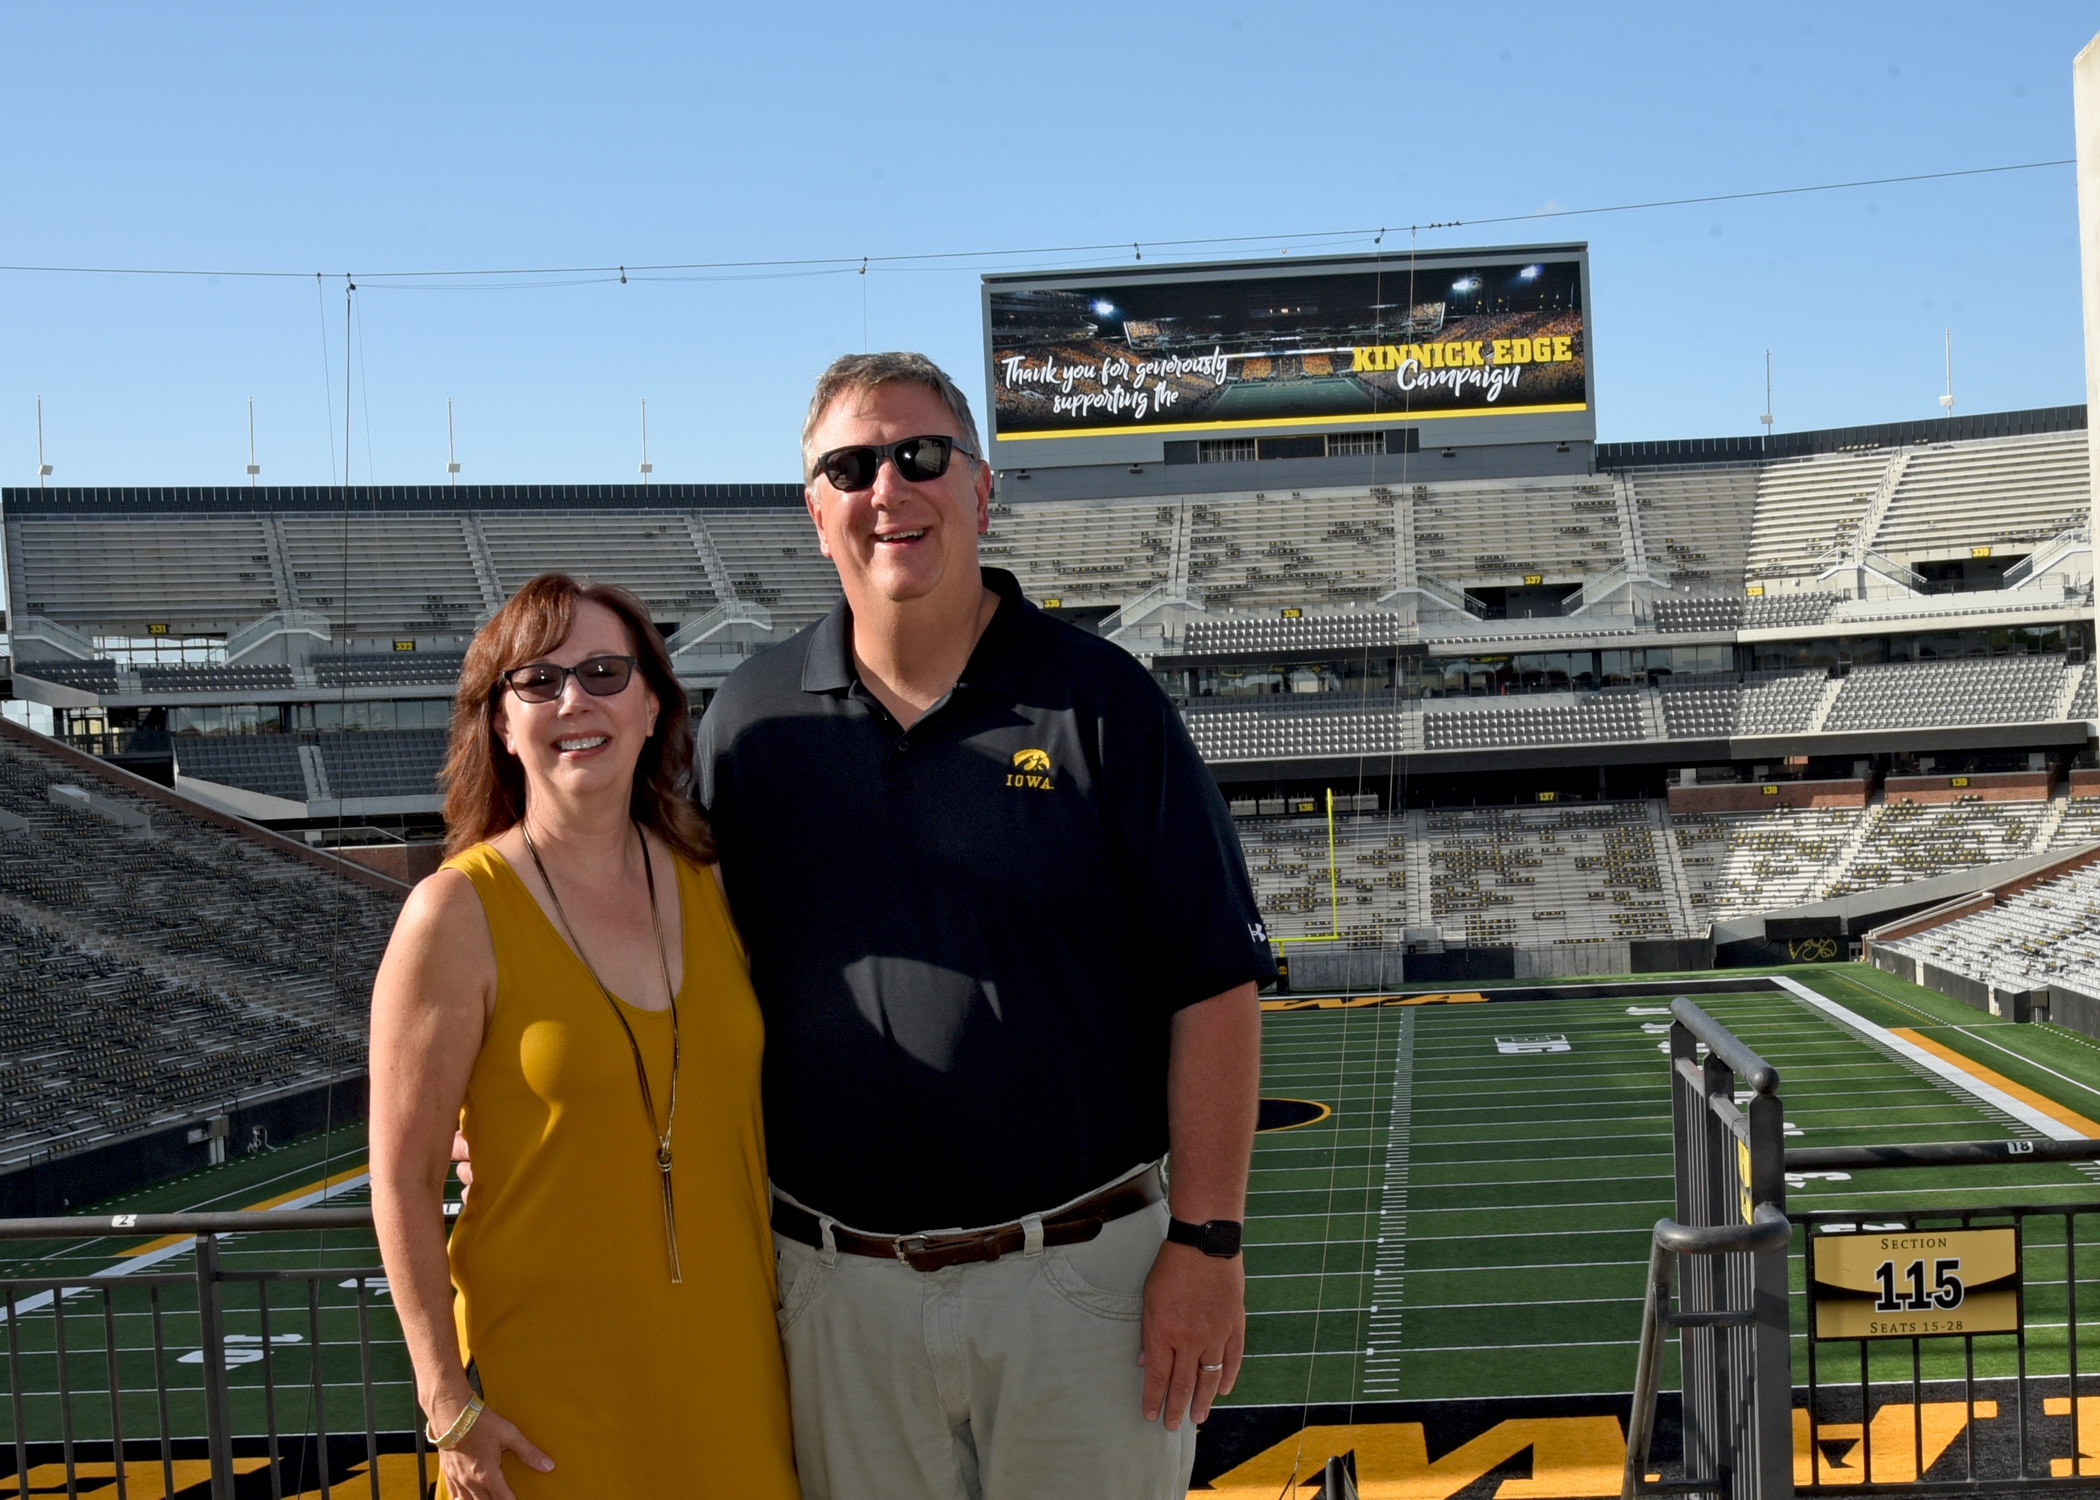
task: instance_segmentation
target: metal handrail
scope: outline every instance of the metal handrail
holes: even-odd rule
[[[0,1239],[56,1239],[115,1235],[155,1237],[171,1235],[212,1235],[271,1231],[280,1232],[372,1228],[375,1220],[369,1206],[294,1210],[254,1210],[196,1213],[136,1214],[0,1219]]]
[[[1754,1317],[1753,1308],[1671,1313],[1676,1260],[1680,1255],[1711,1255],[1729,1253],[1771,1253],[1789,1245],[1793,1228],[1783,1211],[1768,1203],[1757,1204],[1751,1223],[1710,1227],[1687,1226],[1665,1218],[1654,1225],[1632,1409],[1629,1414],[1625,1465],[1622,1474],[1621,1500],[1635,1500],[1639,1495],[1657,1492],[1642,1489],[1654,1432],[1664,1342],[1668,1327],[1747,1325]],[[1721,1481],[1696,1482],[1688,1480],[1671,1486],[1672,1492],[1726,1488]]]
[[[1673,1000],[1670,1008],[1673,1018],[1686,1026],[1698,1041],[1703,1043],[1760,1094],[1773,1094],[1781,1083],[1778,1071],[1697,1005],[1682,996]]]

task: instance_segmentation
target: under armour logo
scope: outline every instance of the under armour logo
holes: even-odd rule
[[[1248,929],[1252,942],[1261,943],[1268,941],[1265,925],[1258,921],[1248,924]]]

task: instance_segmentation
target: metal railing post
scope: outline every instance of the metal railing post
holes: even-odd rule
[[[1790,1297],[1788,1275],[1789,1239],[1749,1255],[1749,1304],[1756,1316],[1747,1334],[1752,1346],[1748,1353],[1755,1400],[1743,1459],[1753,1467],[1755,1493],[1765,1500],[1789,1500],[1793,1492],[1793,1455]],[[1783,1105],[1774,1093],[1755,1093],[1746,1111],[1750,1173],[1748,1196],[1761,1214],[1767,1206],[1783,1216],[1786,1206]]]
[[[200,1233],[196,1241],[196,1274],[211,1494],[212,1500],[234,1500],[234,1478],[231,1449],[232,1428],[228,1382],[226,1378],[224,1314],[217,1235]]]

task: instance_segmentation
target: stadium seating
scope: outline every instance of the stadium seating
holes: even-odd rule
[[[184,735],[174,737],[173,746],[176,770],[180,776],[248,790],[303,803],[309,797],[294,738],[284,734]]]
[[[1866,813],[1862,808],[1781,808],[1755,813],[1672,813],[1669,818],[1688,888],[1689,918],[1693,925],[1742,914],[1766,911],[1822,899]]]
[[[2048,843],[2051,851],[2070,850],[2100,841],[2100,797],[2068,797],[2062,818]]]
[[[1430,888],[1428,916],[1449,941],[1462,936],[1468,944],[1537,946],[1670,935],[1680,927],[1657,858],[1657,811],[1650,803],[1605,803],[1546,808],[1432,809],[1423,816]]]
[[[2040,802],[1988,802],[1966,796],[1953,803],[1933,806],[1899,801],[1877,809],[1862,844],[1840,877],[1829,883],[1825,894],[1838,895],[1880,888],[2014,858],[2029,853],[2047,805]]]
[[[1861,453],[1842,453],[1774,462],[1758,471],[1756,500],[1746,572],[1748,578],[1811,578],[1818,571],[1817,560],[1834,548],[1849,548],[1857,544],[1859,530],[1893,460],[1887,450],[1876,449]]]
[[[1754,674],[1744,684],[1663,683],[1660,695],[1666,731],[1671,738],[1703,738],[1806,733],[1828,679],[1821,673],[1791,673],[1768,676]]]
[[[2100,710],[2096,707],[2096,677],[2100,677],[2100,665],[2086,664],[2080,668],[2080,680],[2074,692],[2069,715],[2071,719],[2093,721]]]
[[[317,736],[329,794],[340,799],[435,795],[437,774],[444,762],[448,732],[437,729],[328,733]]]
[[[1675,584],[1696,588],[1715,587],[1729,596],[1739,595],[1747,563],[1757,482],[1754,469],[1731,467],[1657,469],[1632,474],[1628,482],[1648,564]]]
[[[114,694],[119,691],[118,668],[115,660],[98,659],[86,661],[66,660],[20,661],[15,666],[16,672],[87,692]]]
[[[1392,591],[1396,574],[1395,501],[1390,494],[1361,491],[1320,491],[1307,494],[1210,496],[1188,502],[1188,579],[1191,598],[1237,609],[1370,603]]]
[[[346,518],[319,512],[289,512],[278,517],[297,597],[288,603],[325,613],[338,627],[352,633],[447,629],[469,634],[489,606],[461,516],[439,514],[352,513]]]
[[[822,555],[812,523],[803,509],[704,512],[698,520],[720,560],[735,597],[768,608],[776,627],[802,627],[829,613],[840,594],[834,566]]]
[[[1253,651],[1353,650],[1405,644],[1413,635],[1404,615],[1367,611],[1309,616],[1292,619],[1243,616],[1191,620],[1187,627],[1182,648],[1187,655],[1226,654]]]
[[[665,617],[704,612],[718,601],[698,544],[698,534],[684,512],[594,511],[586,523],[557,511],[484,512],[476,518],[493,566],[497,589],[504,598],[538,573],[560,570],[585,581],[613,582],[634,592],[655,612]]]
[[[1185,716],[1192,739],[1205,759],[1218,762],[1396,753],[1405,749],[1405,713],[1390,695],[1335,694],[1287,695],[1239,701],[1227,699],[1199,700]]]
[[[1525,576],[1538,575],[1552,582],[1576,582],[1619,566],[1626,560],[1621,531],[1617,487],[1609,482],[1577,481],[1561,483],[1523,482],[1441,484],[1416,487],[1412,542],[1418,571],[1449,582],[1460,579],[1498,585],[1517,585]]]
[[[463,664],[464,653],[369,651],[315,654],[312,666],[319,687],[379,687],[456,684]]]
[[[2087,994],[2100,993],[2100,868],[2089,866],[2019,892],[1981,911],[1886,944],[1888,948],[2001,989],[2022,991],[2060,984]]]
[[[1611,690],[1585,695],[1554,696],[1547,704],[1527,699],[1510,701],[1524,706],[1471,709],[1432,708],[1423,713],[1424,744],[1427,750],[1487,749],[1591,743],[1643,739],[1647,730],[1639,690]]]
[[[2065,659],[2058,655],[2021,655],[1859,666],[1851,669],[1822,727],[1827,732],[1889,729],[1920,723],[1943,725],[2020,723],[2054,719],[2064,690]]]
[[[1698,632],[1734,632],[1742,627],[1744,601],[1739,598],[1667,598],[1657,600],[1654,611],[1655,625],[1659,631],[1679,633]]]
[[[362,1065],[370,982],[398,903],[228,830],[134,796],[122,786],[11,743],[0,746],[0,807],[27,826],[0,841],[0,1098],[0,1166],[39,1150],[69,1150],[221,1106],[233,1097],[355,1071]],[[124,829],[47,797],[51,785],[79,785],[85,775],[96,797],[144,813],[151,830]]]
[[[1077,502],[1054,504],[993,504],[989,531],[979,542],[983,562],[1013,571],[1027,596],[1060,599],[1066,607],[1125,603],[1166,580],[1180,515],[1179,505],[1150,502],[1142,504]]]
[[[1748,630],[1813,627],[1826,623],[1834,610],[1842,601],[1842,596],[1824,591],[1806,590],[1748,598],[1744,602],[1742,628]]]
[[[282,666],[234,666],[201,664],[160,667],[143,667],[139,670],[140,690],[145,693],[170,692],[196,692],[220,694],[264,693],[293,688],[294,680],[290,668]]]
[[[2086,521],[2089,502],[2087,439],[2081,432],[1936,445],[1912,450],[1871,545],[1876,551],[1906,560],[1917,555],[1965,556],[1975,545],[2009,548],[2037,543]]]
[[[295,602],[282,597],[273,519],[260,515],[184,515],[179,525],[168,526],[157,516],[81,517],[59,514],[10,514],[6,520],[11,608],[88,630],[143,634],[149,622],[181,622],[176,635],[214,621],[222,628],[244,623]]]

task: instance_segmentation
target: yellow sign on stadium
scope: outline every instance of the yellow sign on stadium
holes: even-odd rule
[[[1523,584],[1526,586],[1537,586],[1543,584],[1543,577],[1539,574],[1528,574],[1523,576]]]
[[[1295,607],[1288,607],[1281,610],[1281,618],[1290,619],[1297,619],[1303,616],[1303,608]]]
[[[149,636],[167,636],[170,632],[170,626],[164,622],[149,622],[146,628]]]
[[[1746,591],[1746,596],[1751,597],[1762,597],[1765,592],[1764,586],[1760,584],[1748,585]]]
[[[1991,556],[1992,550],[1989,546],[1973,546],[1970,552],[1970,556],[1975,559],[1986,559]]]
[[[1815,1337],[1822,1339],[1906,1338],[2012,1332],[2020,1327],[2019,1252],[2013,1227],[1966,1230],[1924,1229],[1817,1236],[1814,1242]]]

